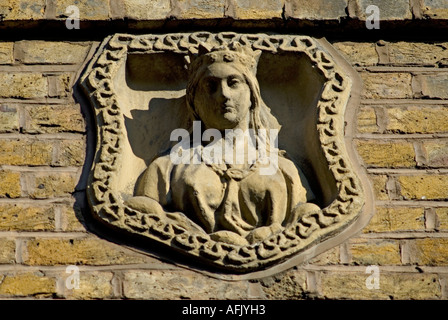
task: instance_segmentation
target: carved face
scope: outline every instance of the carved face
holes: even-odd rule
[[[219,130],[230,129],[237,127],[243,127],[248,124],[249,115],[249,111],[251,104],[251,94],[250,89],[242,73],[236,69],[234,65],[230,63],[217,62],[210,65],[206,70],[198,83],[194,99],[194,104],[196,111],[203,122],[206,128],[214,128]]]

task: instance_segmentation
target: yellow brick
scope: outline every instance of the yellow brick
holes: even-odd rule
[[[13,140],[2,140],[0,142],[0,159],[0,165],[46,165],[50,165],[52,160],[53,143],[49,141]]]
[[[3,296],[47,296],[51,296],[56,293],[56,283],[55,279],[46,276],[39,272],[37,273],[24,273],[12,275],[6,275],[0,276],[2,280],[0,283],[0,295]]]
[[[9,0],[0,2],[0,14],[4,20],[35,20],[44,18],[44,12],[46,3],[45,0]]]
[[[313,20],[337,20],[343,17],[347,16],[346,10],[347,4],[347,0],[319,1],[297,0],[288,0],[285,4],[285,17],[290,18]]]
[[[235,17],[238,19],[265,19],[280,18],[282,17],[284,1],[282,0],[265,1],[249,0],[236,0],[234,5],[235,7]]]
[[[223,18],[226,2],[223,0],[214,1],[212,0],[177,0],[176,3],[178,7],[175,11],[176,18],[181,19],[202,19]]]
[[[398,242],[392,241],[378,241],[352,240],[349,247],[349,251],[352,257],[352,262],[359,265],[394,265],[401,264],[401,260],[400,249]]]
[[[46,78],[42,74],[36,73],[22,73],[6,72],[2,72],[0,75],[0,82],[3,86],[0,86],[0,97],[7,98],[19,98],[24,99],[39,98],[43,98],[47,96],[48,92],[48,83]]]
[[[11,64],[14,62],[13,53],[13,49],[14,43],[12,42],[0,42],[0,64]]]
[[[409,107],[407,108],[385,108],[388,119],[386,130],[396,133],[429,133],[448,132],[448,107]]]
[[[88,53],[89,47],[81,44],[61,42],[45,41],[21,41],[16,43],[16,47],[15,49],[22,63],[29,64],[77,64],[82,63]]]
[[[383,175],[374,175],[369,177],[372,182],[373,186],[373,190],[375,195],[376,200],[389,200],[389,197],[386,185],[388,178],[387,176]]]
[[[157,270],[149,271],[142,270],[126,272],[124,279],[123,287],[124,297],[132,299],[166,299],[170,300],[175,299],[190,299],[194,300],[201,299],[217,299],[222,300],[227,299],[238,300],[247,298],[248,288],[248,281],[224,281],[206,277],[197,273],[193,272],[162,270]]]
[[[425,221],[423,208],[405,208],[399,207],[391,208],[379,207],[369,223],[363,230],[365,232],[393,232],[398,231],[421,230],[425,230]]]
[[[86,151],[85,147],[86,149],[84,140],[64,140],[60,142],[59,151],[59,155],[57,159],[54,164],[60,166],[81,166],[84,164]]]
[[[408,42],[401,41],[388,44],[389,56],[391,63],[402,65],[436,65],[446,59],[448,59],[447,43],[430,43]]]
[[[76,5],[79,10],[80,20],[105,20],[109,19],[109,1],[103,0],[78,1],[68,0],[54,0],[55,11],[56,17],[63,17],[70,16],[74,12],[67,12],[67,7],[71,5]]]
[[[338,43],[333,43],[334,47],[339,50],[346,60],[354,66],[369,66],[378,64],[378,55],[376,51],[374,43],[356,42],[336,42]]]
[[[60,173],[48,174],[38,173],[28,178],[28,182],[29,194],[31,198],[40,199],[69,196],[75,190],[77,179],[74,174],[70,173]]]
[[[438,167],[444,167],[448,166],[448,142],[444,141],[438,142],[423,142],[423,148],[425,155],[426,161],[429,166]]]
[[[446,1],[444,0],[423,0],[422,3],[422,8],[423,14],[425,18],[436,19],[448,19],[448,5]]]
[[[20,173],[7,171],[0,171],[0,197],[2,197],[17,198],[21,196],[21,190]]]
[[[331,273],[325,272],[321,274],[321,284],[323,297],[330,299],[380,299],[385,300],[392,299],[399,300],[420,299],[437,299],[441,297],[441,288],[437,276],[432,274],[416,274],[388,273],[382,272],[380,266],[379,289],[368,289],[366,285],[366,280],[372,273],[343,273],[339,272]]]
[[[40,207],[36,206],[20,204],[0,204],[0,231],[26,231],[49,230],[54,230],[55,226],[55,219],[54,208],[49,206],[44,206]]]
[[[439,224],[438,229],[443,231],[448,230],[448,208],[438,208],[435,210],[438,218]]]
[[[377,123],[377,119],[376,114],[374,109],[370,107],[364,107],[359,110],[357,120],[357,127],[359,132],[362,133],[375,133],[379,132]]]
[[[166,19],[171,10],[171,4],[170,0],[155,0],[151,1],[141,0],[124,0],[124,4],[126,15],[129,19],[144,20],[161,20]]]
[[[275,275],[274,276],[262,279],[261,280],[262,289],[267,299],[272,300],[295,300],[299,299],[302,300],[304,295],[308,291],[307,280],[307,276],[305,271],[290,270],[290,271]]]
[[[66,231],[85,231],[86,227],[84,226],[85,222],[84,218],[81,211],[81,208],[74,204],[75,205],[68,205],[63,207],[62,210],[62,218],[63,230]]]
[[[14,240],[6,239],[0,239],[0,264],[11,264],[15,263],[15,250],[16,246]]]
[[[87,273],[83,271],[80,271],[79,288],[67,289],[65,290],[65,294],[66,298],[71,299],[109,299],[113,297],[113,290],[111,280],[112,282],[113,274],[110,272],[99,272]],[[67,277],[72,274],[68,273],[65,278],[67,281]]]
[[[317,265],[330,265],[339,264],[340,262],[340,251],[339,246],[337,246],[320,254],[314,258],[308,261],[310,264]]]
[[[415,154],[413,146],[411,143],[399,142],[388,142],[366,141],[356,141],[357,149],[360,155],[366,164],[371,167],[413,167],[416,165],[415,158]]]
[[[44,265],[48,266],[55,265],[68,265],[72,264],[91,265],[103,265],[126,264],[142,263],[146,260],[144,258],[127,253],[125,251],[102,240],[84,238],[79,239],[37,239],[28,241],[26,245],[26,252],[24,255],[24,263],[28,265]]]
[[[361,76],[363,80],[364,86],[362,93],[362,97],[368,99],[379,99],[408,98],[412,98],[413,94],[411,87],[411,82],[412,78],[411,74],[405,73],[373,73],[361,72]]]
[[[444,266],[448,265],[448,239],[440,238],[427,238],[423,239],[419,239],[415,240],[411,250],[411,256],[412,262],[419,264],[417,265],[438,266],[442,265]]]
[[[79,107],[71,106],[40,105],[42,106],[36,106],[26,107],[25,110],[26,127],[24,128],[24,132],[31,133],[47,133],[70,132],[82,133],[85,132],[85,123]]]
[[[411,176],[399,176],[398,181],[401,187],[401,195],[406,199],[431,200],[448,199],[448,175],[413,175]]]
[[[0,132],[11,132],[18,131],[19,127],[19,115],[16,108],[12,106],[4,105],[0,105]]]

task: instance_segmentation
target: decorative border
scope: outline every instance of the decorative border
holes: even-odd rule
[[[352,167],[344,143],[344,114],[351,87],[351,80],[337,68],[329,54],[322,50],[314,39],[306,36],[222,33],[197,32],[189,34],[141,35],[117,34],[105,40],[102,46],[102,51],[90,65],[81,79],[81,85],[90,99],[96,116],[97,132],[97,144],[96,155],[89,179],[87,191],[88,199],[95,218],[111,227],[154,240],[178,251],[200,259],[222,270],[240,273],[245,273],[260,270],[281,262],[341,232],[357,218],[364,206],[364,194],[358,177]],[[128,53],[142,53],[171,52],[186,54],[189,48],[202,43],[224,44],[236,41],[253,48],[274,53],[284,51],[306,54],[313,66],[322,74],[326,81],[317,105],[318,117],[316,126],[322,150],[338,189],[338,196],[330,205],[318,212],[309,213],[280,233],[254,245],[238,246],[215,241],[189,232],[173,223],[164,222],[156,215],[144,214],[125,206],[112,188],[114,176],[122,160],[122,151],[124,122],[113,84],[113,79],[121,62],[125,59]]]

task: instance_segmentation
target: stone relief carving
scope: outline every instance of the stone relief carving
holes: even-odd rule
[[[245,273],[265,269],[280,263],[340,233],[357,219],[364,205],[363,188],[347,154],[344,139],[344,114],[351,88],[351,80],[333,61],[331,56],[313,39],[305,36],[222,33],[199,32],[190,34],[138,35],[118,34],[107,38],[81,78],[81,83],[95,110],[97,129],[97,147],[87,192],[94,217],[112,228],[163,244],[168,248],[207,263],[222,272]]]

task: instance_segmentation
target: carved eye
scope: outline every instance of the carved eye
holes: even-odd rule
[[[232,88],[236,88],[241,84],[241,80],[235,77],[230,77],[227,82],[227,85]]]

